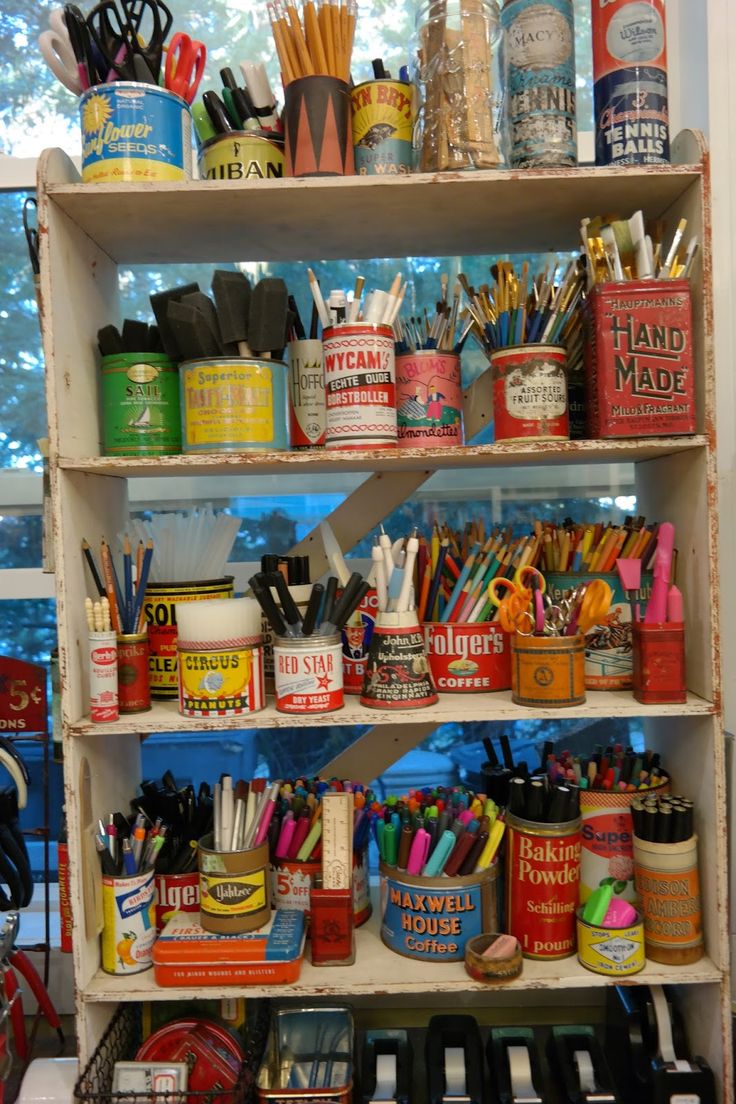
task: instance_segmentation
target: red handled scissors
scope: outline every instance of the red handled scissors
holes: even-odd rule
[[[206,48],[203,43],[192,39],[184,32],[175,33],[168,44],[165,71],[165,87],[191,104],[194,98],[203,73],[206,61]]]

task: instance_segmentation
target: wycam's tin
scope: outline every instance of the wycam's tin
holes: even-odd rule
[[[433,681],[438,691],[454,693],[478,693],[509,689],[511,685],[511,659],[510,636],[494,623],[427,623],[423,625],[427,658]]]
[[[148,353],[127,353],[102,357],[101,363],[102,383],[102,425],[103,453],[107,455],[138,456],[176,454],[181,451],[181,426],[178,370],[176,365],[166,354]]]
[[[235,131],[209,139],[203,144],[199,156],[199,171],[201,179],[218,180],[240,180],[279,179],[284,176],[284,146],[283,137],[244,131]]]
[[[352,112],[352,128],[356,175],[403,175],[413,172],[414,93],[412,85],[406,82],[389,80],[375,80],[361,83],[351,90]]]
[[[326,425],[325,394],[322,341],[305,339],[290,342],[288,346],[288,385],[289,441],[292,449],[306,449],[320,447],[325,445]]]
[[[560,959],[573,954],[575,949],[575,928],[580,870],[581,840],[581,818],[560,824],[540,824],[506,813],[506,922],[509,932],[519,940],[524,957],[539,959]]]
[[[687,434],[695,433],[694,365],[691,332],[691,293],[688,281],[683,279],[622,281],[597,285],[590,291],[585,310],[586,413],[588,436],[592,438],[619,438]]]
[[[286,365],[283,361],[254,358],[234,358],[221,357],[182,362],[179,369],[180,375],[182,426],[182,445],[184,453],[209,452],[229,452],[253,449],[284,449],[288,448],[287,433]]]
[[[168,90],[139,82],[117,81],[88,88],[80,97],[80,112],[82,135],[82,182],[121,183],[190,180],[192,173],[191,115],[186,101]]]
[[[582,965],[593,972],[614,978],[627,976],[640,972],[645,966],[644,930],[642,918],[639,913],[635,922],[627,928],[606,928],[588,923],[583,918],[583,907],[577,913],[577,931],[578,959]]]
[[[117,638],[115,632],[89,633],[89,644],[90,666],[89,672],[90,686],[90,718],[93,723],[105,723],[118,720],[119,714],[117,658]]]
[[[420,350],[415,353],[396,356],[396,375],[398,438],[400,445],[422,447],[463,445],[461,368],[459,355],[433,350]]]
[[[200,903],[199,874],[197,870],[179,874],[157,874],[155,879],[156,889],[156,902],[155,913],[156,931],[160,932],[176,912],[193,913],[199,915]]]
[[[229,717],[256,712],[265,707],[263,651],[260,636],[195,642],[178,639],[177,644],[179,676],[179,711],[183,716],[202,717]]]
[[[326,448],[388,448],[397,445],[397,429],[394,342],[391,326],[358,323],[327,327],[323,334],[326,405]]]
[[[179,693],[177,643],[176,603],[213,599],[233,598],[233,576],[227,576],[220,579],[173,583],[165,582],[149,582],[146,590],[143,609],[148,626],[149,650],[149,677],[152,700],[178,700]]]
[[[491,354],[491,370],[493,385],[494,428],[496,441],[567,440],[569,436],[569,423],[567,402],[566,351],[562,346],[531,344],[500,348]]]
[[[321,872],[321,861],[315,861],[277,860],[271,867],[271,908],[304,911],[308,918],[310,907],[310,892],[315,883],[315,879]],[[370,917],[372,909],[369,890],[368,859],[367,849],[360,854],[353,853],[352,873],[354,926],[360,926]]]
[[[328,636],[313,635],[301,638],[275,637],[273,646],[276,707],[278,711],[286,713],[322,713],[335,711],[343,706],[343,684],[342,651],[340,636],[336,634]]]
[[[154,870],[128,877],[102,875],[103,928],[101,937],[102,967],[105,972],[117,975],[135,974],[150,968],[152,964],[152,951],[156,936],[154,903],[155,899]]]

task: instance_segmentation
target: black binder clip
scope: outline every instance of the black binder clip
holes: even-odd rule
[[[392,1101],[398,1104],[409,1104],[412,1081],[412,1051],[407,1032],[402,1029],[390,1030],[369,1030],[364,1035],[361,1057],[361,1097],[363,1104],[370,1104],[381,1101]]]
[[[472,1016],[458,1015],[441,1015],[432,1017],[427,1028],[425,1044],[425,1062],[426,1066],[429,1104],[484,1104],[483,1081],[483,1052],[480,1034],[477,1023]]]
[[[487,1053],[497,1104],[547,1104],[538,1087],[543,1084],[540,1064],[534,1032],[529,1028],[506,1028],[492,1028],[488,1042]]]
[[[577,1026],[555,1026],[548,1039],[547,1052],[549,1064],[565,1094],[565,1104],[620,1104],[620,1099],[615,1090],[614,1081],[593,1028],[587,1025]]]

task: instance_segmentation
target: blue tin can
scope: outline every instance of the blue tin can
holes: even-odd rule
[[[287,368],[285,362],[263,358],[241,358],[216,357],[182,362],[179,367],[182,427],[182,447],[184,453],[287,449]]]
[[[502,69],[504,80],[504,120],[507,162],[512,167],[519,168],[543,166],[574,166],[577,162],[577,144],[573,0],[513,0],[504,6],[501,13],[502,35]]]
[[[82,134],[82,180],[86,182],[107,183],[125,183],[188,180],[192,175],[191,113],[188,104],[180,97],[165,89],[141,83],[120,81],[91,87],[80,97],[80,115]]]

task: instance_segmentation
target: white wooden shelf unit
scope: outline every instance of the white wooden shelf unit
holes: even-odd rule
[[[699,136],[685,132],[674,144],[676,165],[658,168],[541,170],[522,173],[495,171],[391,179],[319,179],[226,184],[82,185],[68,157],[53,149],[41,157],[39,176],[42,283],[41,306],[47,376],[67,809],[75,912],[74,955],[80,1057],[86,1062],[119,1001],[198,997],[204,990],[159,990],[151,972],[120,980],[102,974],[94,913],[90,907],[89,826],[103,810],[125,806],[140,780],[140,734],[167,729],[186,733],[215,728],[272,727],[304,723],[267,710],[235,724],[181,719],[170,705],[102,729],[86,722],[87,683],[83,602],[86,589],[79,543],[82,535],[115,534],[125,525],[128,476],[260,473],[312,474],[332,470],[372,473],[330,518],[338,536],[348,548],[438,469],[634,461],[639,513],[675,522],[679,552],[678,582],[685,595],[689,701],[681,706],[643,707],[624,693],[596,694],[566,717],[644,717],[648,744],[662,751],[678,787],[695,799],[698,817],[707,957],[693,967],[672,970],[652,963],[629,983],[659,982],[676,984],[692,1045],[715,1067],[723,1101],[733,1101],[728,970],[725,783],[719,676],[711,292],[708,158]],[[699,420],[697,436],[646,441],[578,442],[562,445],[507,445],[365,454],[251,454],[138,460],[101,457],[95,331],[118,317],[117,265],[125,263],[297,259],[499,252],[575,248],[580,217],[614,209],[626,215],[638,207],[673,226],[684,216],[703,245],[694,281],[694,332]],[[523,978],[494,995],[470,982],[460,964],[428,965],[398,958],[382,947],[376,919],[359,936],[356,968],[317,971],[307,964],[289,997],[342,996],[398,1006],[452,992],[460,1005],[527,1007],[546,994],[573,1012],[577,1003],[603,1003],[607,981],[585,971],[572,959],[551,964],[525,963]],[[503,694],[443,698],[435,710],[401,714],[373,713],[352,702],[328,722],[375,726],[324,768],[369,779],[445,720],[511,720],[530,716]],[[316,578],[325,563],[320,540],[311,532],[296,549],[310,556]]]

